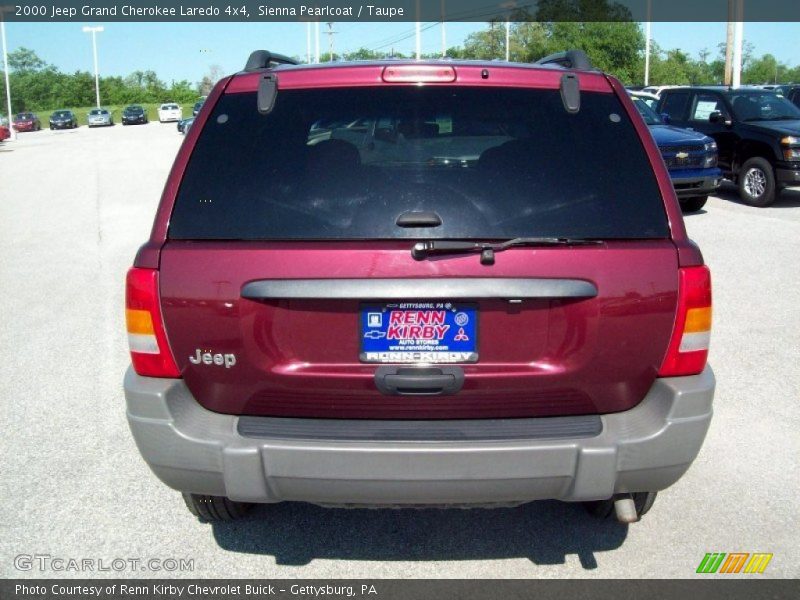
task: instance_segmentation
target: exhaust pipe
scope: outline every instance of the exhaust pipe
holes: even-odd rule
[[[617,520],[622,523],[636,523],[639,519],[633,498],[629,492],[625,494],[617,494],[614,498],[614,507]]]

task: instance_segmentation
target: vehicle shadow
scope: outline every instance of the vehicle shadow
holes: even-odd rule
[[[707,214],[708,211],[705,209],[700,209],[699,211],[689,212],[683,212],[682,214],[683,218],[686,218],[698,215],[702,215]]]
[[[316,558],[379,561],[430,561],[526,558],[538,565],[564,564],[567,555],[575,554],[586,571],[598,568],[595,553],[619,548],[627,536],[628,527],[613,520],[602,521],[592,517],[578,504],[542,500],[513,508],[473,509],[334,509],[294,502],[258,506],[246,518],[230,523],[213,523],[213,534],[218,545],[225,550],[244,553],[272,555],[279,565],[304,565]]]
[[[795,208],[800,207],[800,188],[794,187],[792,188],[785,188],[779,192],[774,203],[765,209],[774,209]],[[716,191],[715,196],[721,199],[745,206],[751,206],[739,198],[738,188],[730,183],[726,182]]]

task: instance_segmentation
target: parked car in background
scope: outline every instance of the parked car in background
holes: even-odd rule
[[[795,105],[800,107],[800,85],[782,85],[777,87],[776,92],[781,94]]]
[[[640,92],[654,95],[659,96],[662,91],[667,89],[671,89],[677,87],[681,87],[674,85],[662,85],[658,86],[646,86],[641,88]]]
[[[72,110],[57,110],[50,115],[49,122],[49,127],[51,130],[58,129],[73,129],[79,126],[77,115]]]
[[[128,422],[142,457],[164,483],[182,493],[190,512],[205,520],[229,520],[243,514],[250,504],[301,501],[338,506],[505,505],[545,499],[585,502],[592,515],[632,523],[649,510],[657,493],[680,479],[698,454],[711,420],[714,376],[706,364],[711,323],[711,278],[700,251],[688,238],[677,200],[657,146],[620,82],[597,70],[581,52],[561,53],[533,64],[397,60],[344,63],[308,69],[283,56],[256,50],[242,72],[218,82],[177,157],[150,232],[127,275],[126,318],[132,365],[124,379]],[[309,145],[314,124],[360,123]]]
[[[669,116],[671,123],[679,127],[690,128],[714,138],[718,147],[719,165],[725,176],[738,184],[741,199],[754,206],[764,207],[772,204],[781,187],[800,185],[800,109],[784,97],[774,92],[752,87],[734,88],[709,86],[705,87],[687,87],[665,90],[661,93],[656,112]]]
[[[13,121],[13,128],[18,132],[24,132],[37,131],[41,130],[41,123],[39,118],[35,113],[29,112],[24,112],[16,115]]]
[[[182,110],[180,106],[174,103],[166,103],[161,105],[158,110],[159,119],[160,123],[180,121],[182,118]]]
[[[631,91],[630,93],[632,97],[637,98],[644,102],[649,108],[654,109],[657,104],[659,97],[655,94],[639,91]]]
[[[3,141],[10,138],[10,131],[8,126],[4,125],[0,125],[0,141]]]
[[[4,126],[8,126],[9,124],[8,118],[5,115],[1,114],[0,115],[0,125]]]
[[[199,112],[203,105],[205,101],[206,100],[200,100],[195,103],[193,107],[193,116],[196,116]]]
[[[88,127],[107,126],[111,126],[114,124],[111,112],[103,108],[97,108],[90,111],[87,116],[87,121]]]
[[[123,126],[135,124],[147,124],[149,121],[146,110],[140,105],[129,105],[122,111],[121,120]]]
[[[195,119],[195,117],[191,117],[184,119],[180,120],[177,125],[177,131],[182,134],[187,133]]]
[[[647,104],[646,100],[636,93],[631,93],[634,103],[650,129],[666,165],[683,212],[697,212],[706,204],[709,195],[716,191],[722,181],[722,172],[717,166],[717,144],[712,138],[692,130],[682,129],[664,123],[661,117]]]

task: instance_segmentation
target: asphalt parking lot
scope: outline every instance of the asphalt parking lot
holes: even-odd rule
[[[193,558],[194,570],[170,575],[202,577],[407,578],[692,577],[705,552],[767,552],[775,554],[763,577],[800,576],[800,472],[800,309],[800,189],[786,190],[772,208],[758,209],[739,204],[731,187],[686,220],[690,235],[700,244],[715,279],[714,328],[710,360],[718,379],[714,421],[700,456],[686,476],[660,496],[645,520],[629,527],[594,521],[580,507],[551,501],[495,510],[333,510],[295,503],[260,507],[243,521],[215,526],[198,522],[187,512],[179,495],[159,483],[142,461],[127,428],[121,382],[128,362],[123,309],[124,276],[139,245],[147,238],[164,181],[182,139],[172,124],[21,134],[18,142],[0,144],[0,453],[3,457],[0,522],[0,577],[163,576],[164,572],[136,571],[81,573],[15,569],[15,557],[21,554],[110,561],[116,558]]]

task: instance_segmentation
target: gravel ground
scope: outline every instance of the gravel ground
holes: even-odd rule
[[[178,495],[158,482],[140,458],[126,425],[121,380],[128,362],[123,319],[123,280],[137,248],[147,237],[164,180],[181,140],[173,125],[152,124],[144,126],[22,134],[17,142],[0,144],[0,358],[0,454],[3,458],[0,522],[0,577],[39,577],[116,575],[15,569],[15,557],[22,554],[110,561],[115,558],[193,558],[194,569],[176,575],[207,577],[396,577],[535,578],[566,577],[691,577],[705,552],[773,552],[765,577],[800,576],[800,541],[798,456],[800,452],[800,267],[800,190],[785,191],[773,208],[757,209],[739,204],[731,188],[710,200],[704,212],[686,218],[690,234],[701,246],[715,278],[715,320],[711,361],[718,379],[714,420],[700,457],[682,480],[660,495],[648,517],[631,527],[594,522],[578,506],[545,501],[508,510],[331,510],[297,503],[260,507],[247,520],[213,527],[192,519]],[[117,574],[144,577],[165,574],[137,569]]]

